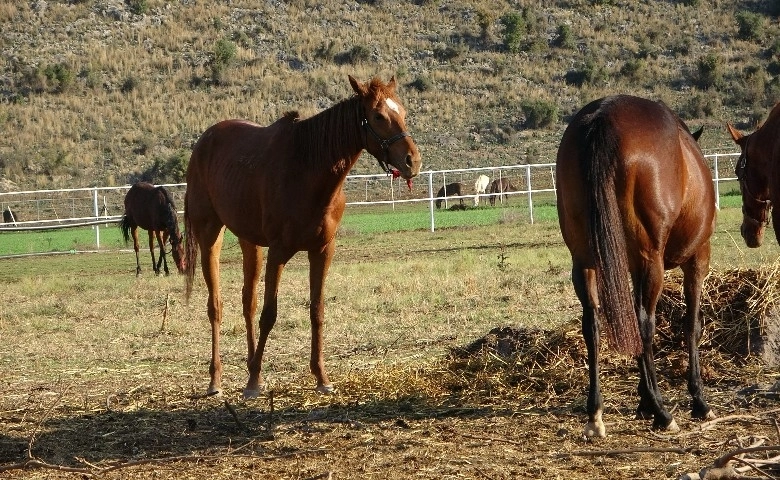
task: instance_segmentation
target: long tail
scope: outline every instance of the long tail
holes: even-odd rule
[[[132,228],[131,220],[128,214],[124,214],[119,225],[125,244],[129,243],[130,237],[130,232]]]
[[[184,220],[185,228],[185,251],[184,260],[185,258],[186,292],[185,297],[188,302],[189,300],[193,286],[193,283],[198,254],[198,247],[192,227],[189,211],[188,198],[189,200],[189,189],[185,194]]]
[[[642,353],[642,343],[639,331],[638,321],[631,292],[630,273],[623,219],[618,205],[615,188],[616,163],[619,157],[617,140],[607,119],[602,116],[595,115],[583,139],[585,143],[584,158],[588,163],[587,172],[590,195],[589,224],[589,243],[595,259],[597,289],[600,306],[610,343],[613,349],[626,355],[637,356]]]

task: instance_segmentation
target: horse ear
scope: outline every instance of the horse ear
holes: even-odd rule
[[[368,88],[353,77],[354,76],[349,75],[348,77],[351,85],[356,94],[363,97],[368,93]]]
[[[387,84],[387,88],[390,92],[394,92],[396,88],[397,85],[395,75],[393,75],[390,79]]]
[[[726,124],[727,128],[734,142],[739,143],[739,141],[743,136],[743,134],[737,130],[729,123]]]

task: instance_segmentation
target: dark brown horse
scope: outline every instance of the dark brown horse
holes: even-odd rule
[[[654,418],[653,427],[673,431],[680,429],[664,406],[655,371],[653,352],[656,306],[663,289],[664,270],[680,266],[684,275],[683,288],[687,307],[683,327],[689,358],[688,389],[692,398],[692,417],[702,419],[714,416],[703,396],[697,343],[701,334],[699,311],[702,282],[708,272],[710,256],[710,239],[715,223],[715,198],[711,175],[696,141],[682,121],[663,104],[631,96],[614,96],[591,102],[577,114],[565,131],[558,151],[556,168],[558,213],[563,238],[571,253],[573,286],[583,308],[582,329],[587,348],[590,386],[587,402],[588,422],[585,429],[586,436],[604,436],[603,407],[598,368],[599,317],[613,348],[622,353],[638,357],[639,375],[637,418]]]
[[[490,194],[489,201],[492,207],[494,206],[498,197],[503,204],[506,192],[512,192],[517,191],[515,187],[508,178],[501,178],[493,181],[490,186]]]
[[[125,210],[120,226],[126,244],[132,234],[137,263],[137,276],[141,273],[139,254],[139,242],[137,228],[141,228],[148,231],[149,247],[152,259],[152,266],[155,273],[159,275],[162,264],[166,275],[169,274],[165,250],[165,245],[170,238],[172,256],[179,272],[184,273],[185,269],[182,236],[179,230],[175,204],[171,198],[169,193],[164,187],[142,182],[133,185],[126,195],[124,200]],[[155,238],[160,249],[159,260],[155,260]]]
[[[446,185],[440,188],[437,194],[437,199],[435,203],[437,209],[441,208],[442,201],[447,197],[458,196],[463,196],[464,184],[457,182]],[[460,205],[464,205],[464,201],[463,198],[460,198]]]
[[[6,223],[12,223],[16,226],[16,223],[20,221],[18,216],[16,212],[11,209],[10,207],[5,207],[7,208],[3,210],[3,222]]]
[[[310,317],[312,330],[310,368],[316,379],[318,392],[333,391],[323,361],[324,282],[335,250],[335,236],[345,208],[345,196],[342,187],[347,175],[364,149],[374,156],[385,171],[391,173],[395,168],[407,181],[419,173],[421,162],[417,147],[405,127],[405,110],[396,94],[395,78],[384,84],[376,78],[364,84],[349,76],[354,95],[308,119],[299,119],[297,113],[289,113],[269,126],[263,127],[247,121],[226,120],[208,128],[195,145],[188,168],[185,206],[187,277],[187,295],[191,292],[198,247],[202,256],[202,270],[208,291],[207,311],[212,331],[212,352],[208,394],[221,393],[222,364],[219,350],[222,303],[219,285],[219,258],[225,227],[238,237],[243,256],[244,283],[242,293],[248,355],[247,360],[249,375],[244,394],[247,398],[258,396],[262,386],[261,365],[268,336],[277,319],[278,284],[284,267],[296,252],[307,251],[310,267]],[[259,338],[255,340],[256,291],[262,265],[262,246],[268,246],[265,276],[265,290],[259,322]]]
[[[759,247],[763,241],[764,230],[769,221],[770,210],[774,222],[776,239],[780,242],[780,212],[771,208],[773,203],[780,202],[780,102],[774,106],[765,123],[751,134],[745,135],[735,129],[730,123],[726,125],[734,141],[740,146],[741,154],[736,166],[736,175],[739,181],[743,202],[743,221],[741,227],[741,234],[747,246],[752,248]]]

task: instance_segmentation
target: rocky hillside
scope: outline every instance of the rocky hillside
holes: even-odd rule
[[[722,125],[729,120],[748,130],[780,99],[780,30],[777,19],[780,1],[667,0],[663,1],[583,0],[554,1],[382,0],[341,1],[277,0],[237,0],[228,2],[140,0],[38,0],[0,3],[0,129],[0,179],[4,189],[124,184],[145,175],[158,182],[181,180],[192,143],[207,126],[223,118],[240,117],[267,124],[291,108],[310,115],[351,94],[347,74],[363,79],[395,75],[401,84],[400,95],[409,113],[408,124],[423,153],[425,169],[435,169],[551,161],[568,117],[588,101],[612,93],[630,93],[665,101],[693,126],[708,125],[702,141],[705,148],[734,150]],[[353,173],[379,173],[375,161],[360,161]]]

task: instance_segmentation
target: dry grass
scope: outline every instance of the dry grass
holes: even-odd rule
[[[633,421],[637,376],[632,361],[606,353],[602,362],[608,438],[589,441],[582,440],[586,379],[584,348],[575,326],[580,311],[568,279],[568,257],[554,225],[514,223],[442,232],[405,232],[378,236],[342,236],[327,287],[326,361],[338,391],[332,396],[316,395],[307,366],[309,336],[305,255],[294,258],[283,275],[278,321],[269,342],[264,368],[269,390],[260,400],[239,399],[245,381],[243,321],[240,316],[240,265],[236,246],[227,244],[223,257],[225,398],[206,398],[209,343],[203,285],[197,287],[190,305],[183,304],[181,277],[135,277],[132,252],[4,261],[4,301],[0,308],[0,329],[8,347],[0,360],[5,375],[0,382],[0,468],[34,459],[29,469],[4,471],[12,478],[66,478],[103,473],[104,477],[315,478],[673,478],[711,463],[718,456],[755,437],[778,443],[772,416],[778,404],[760,388],[744,388],[774,383],[778,373],[753,362],[705,348],[703,355],[707,396],[722,421],[708,426],[688,419],[686,386],[679,370],[679,349],[666,342],[671,333],[659,335],[661,387],[683,431],[676,437],[650,432],[648,422]],[[710,282],[722,277],[745,299],[760,299],[774,270],[760,267],[766,257],[777,257],[778,246],[768,245],[740,263],[745,270],[714,270]],[[719,261],[735,263],[731,242],[721,229],[714,250]],[[722,285],[708,282],[707,298],[730,299]],[[171,296],[166,324],[162,320],[167,296]],[[760,312],[760,304],[747,302],[750,312]],[[491,348],[471,348],[477,341]]]

